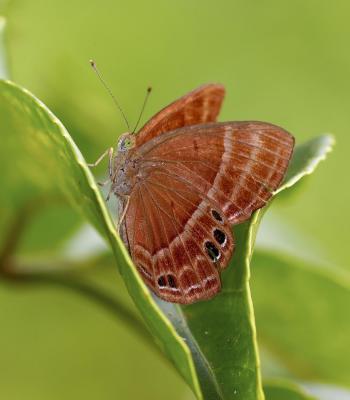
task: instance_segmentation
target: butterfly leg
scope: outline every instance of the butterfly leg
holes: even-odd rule
[[[109,173],[110,177],[107,181],[103,182],[102,181],[102,186],[110,181],[113,183],[116,176],[118,172],[118,169],[116,169],[113,173],[112,166],[113,168],[112,161],[112,157],[110,157],[109,166]],[[110,189],[106,198],[106,201],[109,201],[111,193],[112,193],[113,189],[113,185],[111,185]]]
[[[111,148],[109,148],[93,163],[88,163],[87,165],[92,168],[97,166],[105,157],[108,153],[109,159],[109,171],[110,177],[112,174],[112,161],[114,149],[112,146]]]
[[[105,200],[108,201],[109,201],[110,197],[110,195],[111,195],[113,190],[112,186],[111,186],[107,195],[107,196]]]
[[[108,179],[102,182],[97,182],[98,185],[102,187],[109,183],[110,182],[110,178],[108,178]]]
[[[130,198],[130,196],[125,196],[126,198],[126,204],[124,208],[122,209],[122,213],[120,217],[118,219],[117,230],[118,234],[120,232],[120,228],[123,221],[125,217],[126,213],[128,209]],[[125,202],[124,200],[123,205]]]
[[[103,187],[104,186],[108,183],[109,183],[111,179],[113,176],[113,169],[112,171],[113,165],[113,158],[114,148],[112,147],[108,149],[93,163],[88,163],[87,165],[90,167],[96,167],[104,158],[108,153],[109,163],[109,174],[110,178],[105,181],[101,182],[97,182],[99,186]],[[106,200],[110,200],[109,199],[111,192],[109,192]]]

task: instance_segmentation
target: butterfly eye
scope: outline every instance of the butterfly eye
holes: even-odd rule
[[[214,237],[217,242],[218,243],[222,246],[224,246],[226,243],[226,234],[222,231],[221,230],[216,228],[213,232]]]
[[[219,260],[221,255],[219,250],[212,242],[208,241],[204,243],[206,244],[205,245],[208,256],[212,259],[211,260],[215,262]]]
[[[211,210],[212,215],[214,218],[215,219],[220,222],[223,222],[223,219],[219,213],[215,210]]]
[[[134,138],[130,136],[130,133],[129,136],[126,136],[122,135],[119,140],[118,143],[118,150],[122,152],[124,152],[132,148],[134,144]]]

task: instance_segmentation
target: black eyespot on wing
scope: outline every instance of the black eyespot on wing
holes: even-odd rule
[[[219,213],[215,210],[211,210],[211,211],[213,218],[220,222],[223,222],[223,219]]]
[[[227,237],[226,239],[226,234],[222,231],[221,230],[216,228],[213,233],[215,239],[220,245],[224,245],[226,243]]]
[[[209,241],[208,241],[206,242],[205,243],[205,247],[208,255],[211,259],[213,262],[218,261],[220,257],[220,253],[219,249],[215,246],[215,244]]]
[[[169,274],[167,276],[168,283],[170,287],[175,289],[177,288],[177,284],[176,279],[173,275]]]
[[[164,276],[163,275],[159,277],[158,280],[158,286],[161,287],[165,287],[166,285],[166,281]]]

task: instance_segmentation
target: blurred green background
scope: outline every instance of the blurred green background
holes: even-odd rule
[[[324,264],[350,269],[346,229],[350,222],[348,177],[350,65],[350,4],[348,0],[282,2],[277,0],[255,1],[88,1],[75,0],[68,2],[31,0],[0,1],[0,14],[7,18],[6,40],[8,51],[8,66],[13,80],[27,88],[48,105],[66,126],[88,161],[94,160],[126,130],[121,117],[89,66],[88,59],[94,58],[133,125],[137,118],[148,84],[154,88],[142,122],[166,104],[202,83],[216,81],[226,85],[227,96],[220,120],[264,120],[280,125],[294,134],[298,143],[322,133],[333,132],[337,141],[336,150],[291,199],[277,201],[266,217],[260,241],[273,247],[284,246],[294,253],[319,260]],[[192,395],[170,364],[151,349],[123,324],[80,295],[51,286],[17,288],[0,285],[1,342],[0,347],[0,390],[3,399],[76,399],[142,398],[147,399],[193,399]],[[22,243],[21,254],[27,257],[57,256],[79,228],[81,221],[71,210],[58,206],[54,211],[46,210],[30,227]],[[119,277],[107,268],[98,268],[89,279],[98,279],[131,306]],[[56,219],[61,215],[59,226],[43,236],[42,231]],[[96,174],[106,174],[103,165]],[[83,240],[74,249],[84,247]],[[281,243],[281,232],[286,243]]]

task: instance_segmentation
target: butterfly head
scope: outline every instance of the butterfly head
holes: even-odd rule
[[[127,132],[123,134],[122,134],[119,139],[118,141],[117,148],[118,152],[122,152],[123,153],[127,152],[134,147],[135,147],[135,135],[131,133]]]

